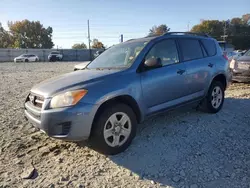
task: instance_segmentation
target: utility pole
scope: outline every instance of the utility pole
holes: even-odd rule
[[[123,34],[121,34],[121,38],[120,41],[122,44],[123,40]]]
[[[228,23],[229,21],[230,20],[226,21],[225,22],[223,29],[223,36],[221,36],[223,39],[223,41],[226,41],[226,37],[228,37],[228,35],[226,35],[226,31],[227,27],[226,29],[227,25],[227,21]]]
[[[91,53],[90,40],[90,31],[89,24],[89,20],[87,21],[88,29],[88,38],[89,48],[89,52],[90,60],[92,60]]]

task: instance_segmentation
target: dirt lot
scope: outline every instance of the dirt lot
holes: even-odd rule
[[[250,84],[234,84],[227,90],[225,103],[221,112],[212,115],[196,111],[191,108],[173,111],[150,119],[139,125],[137,136],[129,149],[125,152],[116,156],[104,156],[83,145],[52,139],[34,129],[24,118],[23,102],[30,88],[35,84],[47,78],[73,70],[74,63],[30,63],[24,64],[0,63],[0,96],[1,100],[0,111],[0,187],[131,187],[179,187],[188,188],[209,187],[213,188],[218,187],[250,187]],[[35,167],[36,171],[31,181],[22,178]]]

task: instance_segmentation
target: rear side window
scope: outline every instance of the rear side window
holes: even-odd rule
[[[191,60],[203,58],[203,54],[202,51],[201,46],[198,40],[194,39],[180,39],[179,42],[180,47],[182,52],[183,60],[184,61],[189,61]]]
[[[216,48],[215,44],[213,40],[209,40],[203,39],[201,41],[205,48],[207,52],[208,56],[214,56],[216,53]]]

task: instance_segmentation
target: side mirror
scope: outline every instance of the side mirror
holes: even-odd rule
[[[157,68],[162,67],[161,60],[160,58],[149,58],[151,59],[147,59],[144,63],[144,65],[145,67],[150,69],[151,68]]]

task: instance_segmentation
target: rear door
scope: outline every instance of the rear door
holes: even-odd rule
[[[160,58],[163,67],[147,70],[141,73],[141,82],[144,100],[146,105],[148,109],[148,113],[152,113],[177,104],[179,101],[177,99],[181,98],[186,95],[186,91],[187,89],[185,85],[185,65],[179,61],[179,57],[177,49],[176,42],[174,39],[165,39],[156,43],[149,51],[144,60],[154,57],[155,58]]]
[[[215,48],[215,44],[212,39],[210,40],[204,39],[204,41],[197,38],[180,38],[178,41],[180,48],[182,56],[182,60],[184,63],[186,67],[187,73],[186,80],[186,84],[188,88],[188,94],[198,98],[204,95],[208,85],[211,79],[211,75],[212,71],[215,67],[215,62],[213,62],[213,58],[209,57],[208,52],[209,51],[204,48],[204,43],[208,46],[210,45],[211,49],[210,50],[212,55],[215,55],[216,50]],[[212,40],[213,43],[208,42]]]
[[[29,61],[35,61],[35,56],[33,55],[29,55]]]

